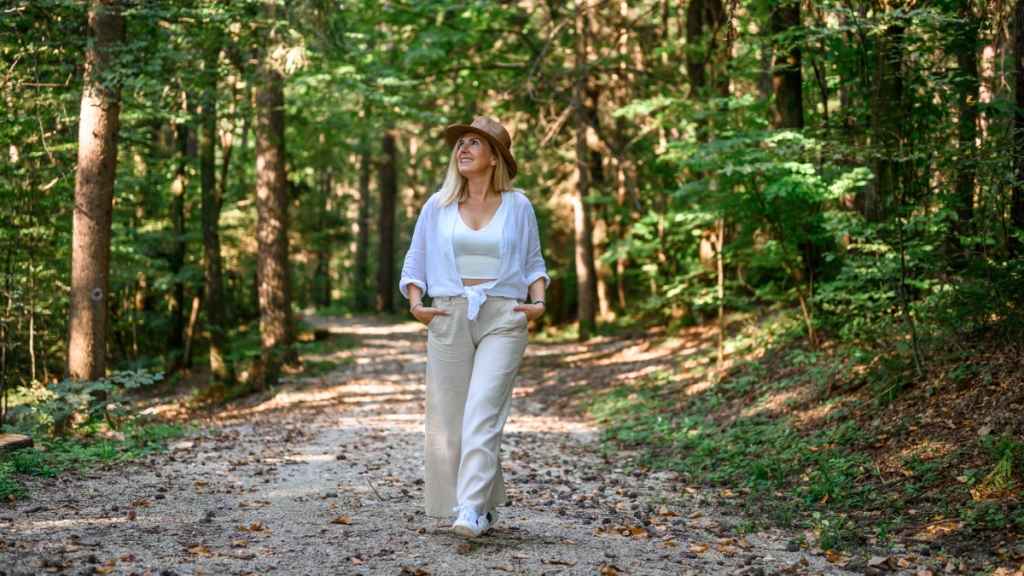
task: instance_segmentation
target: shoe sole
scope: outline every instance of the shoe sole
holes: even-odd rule
[[[456,525],[452,529],[453,532],[461,536],[469,538],[474,538],[482,535],[475,532],[469,527]]]

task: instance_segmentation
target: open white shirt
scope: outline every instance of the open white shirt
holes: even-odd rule
[[[403,296],[408,299],[408,284],[414,284],[431,297],[464,296],[470,301],[466,318],[475,319],[479,308],[489,295],[501,296],[525,301],[528,294],[528,287],[539,278],[545,278],[545,287],[550,283],[540,246],[537,220],[531,203],[522,191],[517,189],[502,193],[502,202],[509,204],[500,208],[506,210],[501,242],[499,275],[492,281],[468,287],[463,285],[456,266],[452,237],[459,214],[457,201],[442,207],[440,193],[435,193],[427,200],[418,216],[410,246],[405,256],[399,287]]]

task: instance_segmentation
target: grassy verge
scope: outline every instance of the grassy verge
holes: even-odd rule
[[[52,477],[70,469],[85,470],[100,464],[129,461],[164,449],[168,441],[186,434],[187,429],[182,425],[161,423],[145,424],[129,423],[118,433],[103,437],[99,436],[36,440],[36,447],[16,450],[0,456],[0,501],[10,502],[27,495],[22,479],[27,476]]]
[[[817,547],[847,551],[865,544],[884,545],[905,537],[944,547],[984,550],[1024,532],[1024,509],[1020,498],[1024,477],[1024,443],[1013,432],[1014,408],[985,400],[997,393],[999,378],[963,381],[961,364],[940,365],[936,361],[927,386],[916,380],[896,377],[898,363],[835,346],[818,351],[805,350],[794,332],[777,323],[751,324],[726,343],[736,362],[722,378],[713,371],[713,350],[706,350],[686,364],[605,390],[593,399],[588,410],[603,425],[606,450],[636,449],[642,469],[677,471],[691,482],[718,487],[747,518],[746,529],[759,529],[769,525],[810,529]]]

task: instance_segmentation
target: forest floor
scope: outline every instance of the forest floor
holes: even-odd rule
[[[199,418],[193,415],[194,432],[172,443],[168,450],[134,462],[27,480],[29,497],[0,510],[0,574],[408,574],[852,574],[819,549],[800,545],[804,535],[779,529],[739,530],[745,521],[718,505],[729,492],[691,485],[675,472],[650,473],[634,466],[630,452],[605,452],[597,425],[568,400],[593,376],[647,372],[673,360],[667,354],[632,354],[618,363],[613,359],[629,340],[604,339],[593,347],[570,343],[532,343],[519,378],[502,448],[510,501],[492,532],[472,541],[450,534],[448,521],[428,517],[421,511],[425,332],[419,324],[371,319],[308,318],[310,323],[350,342],[346,347],[303,355],[307,366],[334,366],[318,375],[297,375],[271,394],[238,402]],[[604,361],[577,362],[597,350]],[[915,574],[891,564],[877,569]]]

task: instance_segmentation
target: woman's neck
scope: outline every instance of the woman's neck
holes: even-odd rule
[[[467,199],[476,202],[485,202],[488,198],[490,191],[490,175],[489,171],[488,174],[469,178],[467,184]]]

